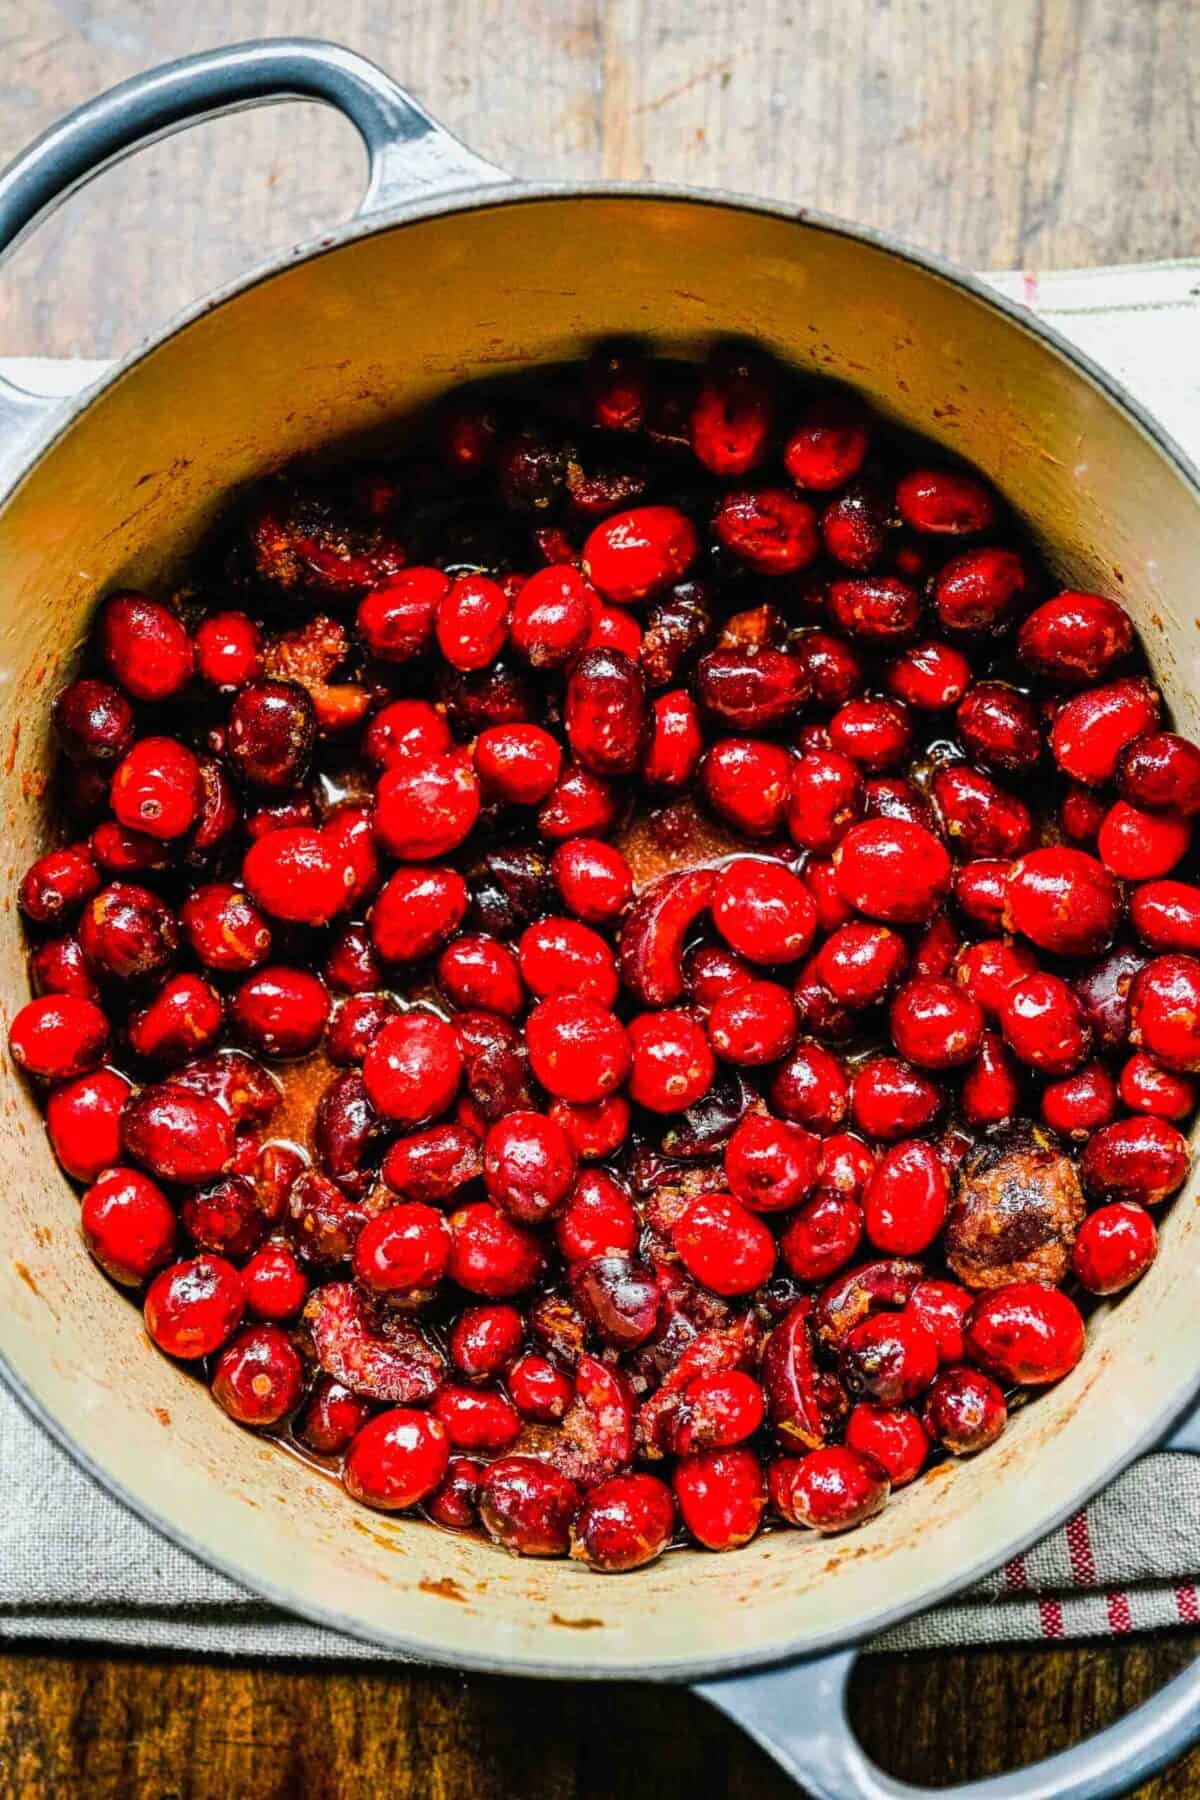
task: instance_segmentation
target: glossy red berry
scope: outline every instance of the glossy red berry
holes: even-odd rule
[[[514,648],[537,669],[561,667],[583,651],[590,633],[597,595],[582,573],[571,564],[556,564],[538,571],[526,581],[515,601],[512,613],[511,632]]]
[[[945,1167],[935,1149],[926,1142],[912,1140],[894,1144],[885,1152],[867,1179],[862,1198],[863,1221],[868,1239],[884,1255],[913,1256],[929,1248],[943,1227],[951,1190]]]
[[[475,769],[486,791],[513,805],[531,806],[540,804],[551,792],[561,772],[562,750],[557,740],[540,726],[525,723],[492,726],[483,731],[476,740],[473,753]]]
[[[437,951],[461,924],[468,906],[468,890],[464,878],[454,869],[421,867],[397,869],[380,891],[370,912],[370,932],[376,950],[386,962],[404,963],[419,960]]]
[[[976,1369],[959,1367],[944,1370],[937,1376],[926,1397],[923,1412],[924,1423],[932,1439],[957,1456],[977,1454],[1001,1436],[1007,1422],[1007,1408],[1002,1390],[989,1376]]]
[[[865,1319],[850,1331],[842,1348],[839,1370],[848,1392],[888,1406],[903,1404],[923,1393],[937,1374],[939,1359],[936,1339],[919,1318],[906,1312],[881,1311]]]
[[[1058,765],[1076,781],[1093,786],[1112,781],[1121,752],[1138,738],[1155,729],[1160,718],[1161,700],[1157,688],[1148,679],[1135,677],[1088,689],[1067,702],[1057,713],[1051,731],[1051,748]]]
[[[357,628],[372,655],[385,662],[405,663],[432,648],[438,609],[450,587],[450,579],[438,569],[424,567],[410,567],[399,572],[369,593],[359,604],[356,616]]]
[[[673,1488],[683,1524],[694,1539],[709,1551],[733,1550],[750,1541],[759,1529],[767,1501],[766,1484],[761,1463],[753,1452],[741,1447],[719,1450],[711,1450],[680,1458],[673,1471]]]
[[[436,1489],[444,1477],[449,1460],[449,1440],[441,1421],[413,1409],[397,1407],[377,1415],[360,1429],[348,1449],[342,1477],[347,1490],[356,1500],[382,1510],[397,1511],[412,1508]]]
[[[324,834],[304,825],[269,831],[250,845],[242,865],[242,880],[251,898],[264,913],[287,922],[315,925],[326,923],[347,904],[349,896],[344,874]]]
[[[1094,684],[1108,674],[1133,649],[1134,633],[1131,620],[1120,603],[1100,595],[1066,590],[1035,609],[1023,622],[1017,640],[1018,655],[1027,666],[1049,679],[1076,684]]]
[[[846,1445],[881,1466],[888,1477],[892,1490],[908,1484],[920,1471],[929,1453],[929,1437],[916,1413],[906,1408],[886,1408],[867,1402],[859,1402],[851,1410],[846,1427]]]
[[[675,1506],[670,1487],[653,1475],[639,1472],[613,1476],[589,1490],[572,1527],[571,1556],[602,1572],[619,1572],[644,1566],[662,1553],[669,1543],[675,1523]]]
[[[276,1058],[293,1058],[309,1053],[321,1039],[329,1014],[329,995],[323,984],[306,970],[276,964],[249,974],[236,991],[231,1005],[231,1021],[240,1038],[258,1055]]]
[[[151,1284],[145,1299],[145,1319],[147,1331],[154,1343],[167,1354],[189,1360],[209,1355],[226,1343],[241,1320],[245,1302],[243,1280],[231,1263],[219,1256],[200,1255],[163,1268]]]
[[[1168,874],[1188,852],[1192,837],[1191,821],[1178,814],[1146,811],[1119,799],[1106,814],[1100,826],[1096,847],[1102,862],[1115,876],[1132,881],[1146,881]]]
[[[570,1529],[582,1501],[576,1484],[549,1464],[529,1455],[508,1455],[491,1464],[480,1483],[478,1504],[481,1520],[489,1536],[507,1550],[522,1556],[565,1556],[570,1546]]]
[[[933,1123],[942,1106],[942,1097],[938,1087],[919,1071],[896,1057],[876,1056],[861,1065],[854,1081],[851,1106],[854,1124],[865,1136],[889,1141],[913,1135]]]
[[[433,1207],[415,1201],[393,1206],[367,1220],[355,1241],[352,1263],[355,1278],[370,1292],[385,1298],[422,1293],[435,1287],[447,1270],[453,1238],[445,1216]]]
[[[557,1098],[578,1104],[591,1104],[605,1099],[624,1082],[631,1068],[632,1048],[626,1028],[604,1005],[584,994],[555,994],[537,1003],[528,1017],[526,1033],[531,1069],[544,1088]]]
[[[303,1390],[303,1369],[299,1355],[286,1333],[270,1323],[248,1327],[223,1349],[216,1362],[212,1385],[214,1398],[231,1417],[241,1424],[257,1427],[272,1426],[296,1409]]]
[[[860,471],[868,453],[872,435],[867,414],[860,400],[854,395],[832,394],[816,398],[805,407],[797,424],[788,437],[783,452],[785,467],[798,488],[827,493],[843,486]]]
[[[767,575],[789,574],[809,564],[817,555],[819,544],[816,517],[811,507],[784,489],[767,487],[727,492],[718,503],[711,526],[718,542],[752,570]]]
[[[101,1060],[110,1035],[107,1017],[93,1001],[66,994],[53,994],[27,1002],[15,1015],[9,1029],[9,1048],[14,1060],[27,1074],[49,1080],[66,1080],[95,1067]]]
[[[136,592],[113,593],[103,604],[96,620],[95,635],[100,655],[121,687],[136,699],[157,703],[174,697],[189,683],[193,668],[193,646],[179,617],[164,604]]]
[[[543,1266],[541,1243],[528,1228],[513,1221],[488,1202],[474,1202],[451,1213],[449,1223],[453,1238],[448,1269],[449,1276],[468,1292],[490,1299],[504,1299],[530,1288]]]
[[[999,508],[994,494],[981,479],[965,470],[948,468],[936,469],[915,469],[901,478],[896,490],[896,505],[902,519],[912,530],[939,535],[958,536],[985,531],[995,522]]]
[[[1130,1041],[1176,1073],[1200,1073],[1200,959],[1188,955],[1170,954],[1157,957],[1135,975],[1129,988]]]
[[[1157,1250],[1157,1234],[1152,1219],[1142,1206],[1129,1201],[1119,1201],[1097,1208],[1084,1220],[1073,1247],[1071,1265],[1073,1274],[1088,1292],[1105,1296],[1121,1292],[1140,1278],[1154,1260]]]
[[[1170,811],[1188,819],[1200,812],[1200,746],[1174,732],[1157,730],[1136,738],[1123,750],[1117,764],[1116,779],[1122,797],[1133,806],[1150,811]]]
[[[363,1080],[372,1104],[387,1118],[406,1126],[414,1126],[438,1117],[449,1108],[457,1092],[463,1071],[463,1058],[454,1030],[435,1014],[414,1010],[388,1022],[373,1040],[362,1063]]]
[[[565,1130],[551,1118],[529,1111],[510,1113],[491,1127],[484,1144],[484,1177],[489,1197],[512,1218],[528,1223],[538,1223],[562,1207],[575,1181],[577,1163],[574,1148]]]
[[[448,663],[460,670],[483,669],[497,657],[507,641],[509,604],[506,594],[497,582],[480,575],[464,575],[457,579],[440,601],[436,617],[435,632],[439,650]]]
[[[704,1030],[690,1013],[670,1009],[661,1012],[641,1014],[632,1021],[627,1032],[631,1055],[629,1091],[631,1100],[657,1113],[680,1113],[700,1099],[712,1084],[716,1066]]]
[[[847,902],[865,916],[891,924],[923,923],[929,918],[951,883],[951,861],[941,841],[921,827],[901,821],[879,819],[853,824],[833,853],[838,885]]]
[[[893,1042],[900,1055],[919,1067],[941,1070],[956,1067],[968,1062],[978,1051],[983,1035],[984,1021],[982,1009],[960,984],[944,978],[923,977],[907,982],[890,1005],[889,1023]]]
[[[289,1322],[299,1314],[308,1292],[308,1278],[291,1247],[280,1243],[269,1243],[257,1251],[244,1265],[241,1272],[245,1290],[247,1311],[257,1319],[276,1324]]]
[[[907,705],[919,711],[938,712],[957,705],[971,684],[971,668],[967,657],[955,647],[935,639],[928,639],[901,650],[887,665],[885,679],[889,692]]]
[[[618,982],[615,960],[606,940],[594,929],[577,920],[565,917],[548,917],[528,926],[517,945],[520,973],[528,990],[539,999],[555,994],[583,995],[610,1007],[617,998]]]
[[[177,1243],[175,1214],[159,1186],[138,1171],[113,1167],[95,1181],[83,1196],[80,1219],[84,1239],[93,1257],[110,1276],[123,1285],[138,1286],[172,1258]]]
[[[774,1509],[792,1525],[809,1528],[824,1534],[834,1534],[860,1525],[885,1507],[891,1486],[884,1466],[872,1456],[845,1444],[820,1447],[799,1458],[782,1458],[769,1467],[770,1500]]]
[[[1188,1118],[1195,1108],[1197,1100],[1196,1082],[1188,1077],[1163,1068],[1151,1057],[1143,1052],[1135,1052],[1122,1067],[1117,1086],[1121,1102],[1133,1112],[1151,1113],[1174,1122],[1179,1122]]]
[[[968,1359],[1000,1382],[1032,1386],[1045,1385],[1061,1379],[1075,1366],[1083,1352],[1085,1340],[1084,1322],[1075,1303],[1060,1291],[1035,1282],[1016,1282],[983,1296],[968,1315],[965,1328],[965,1346]]]
[[[516,1308],[503,1302],[468,1306],[460,1312],[449,1333],[448,1348],[453,1367],[468,1381],[479,1382],[495,1379],[517,1358],[523,1340],[524,1322]]]
[[[469,758],[460,751],[421,755],[415,753],[382,773],[376,792],[375,829],[380,845],[390,854],[407,863],[440,858],[457,848],[468,837],[480,813],[479,785]]]
[[[863,1221],[860,1207],[850,1195],[830,1190],[820,1190],[797,1208],[787,1222],[779,1241],[780,1256],[791,1274],[804,1283],[822,1283],[849,1262],[857,1251],[863,1235]]]
[[[750,1292],[768,1279],[776,1261],[775,1241],[764,1223],[729,1194],[702,1194],[690,1202],[673,1229],[675,1248],[689,1272],[714,1292],[729,1296]]]
[[[1187,1139],[1171,1122],[1154,1115],[1139,1115],[1115,1120],[1089,1137],[1080,1160],[1080,1176],[1085,1190],[1093,1200],[1129,1200],[1145,1205],[1158,1204],[1180,1189],[1187,1176],[1191,1158]]]
[[[75,762],[105,764],[118,762],[132,746],[135,732],[133,711],[124,695],[106,681],[82,678],[71,683],[60,692],[54,703],[52,715],[55,734],[65,754]]]
[[[622,604],[634,604],[648,598],[686,575],[698,552],[698,537],[690,520],[676,508],[657,504],[616,514],[591,530],[583,549],[584,568],[591,582],[607,599]]]
[[[794,1208],[815,1186],[821,1162],[821,1139],[803,1126],[752,1111],[738,1124],[724,1150],[724,1167],[730,1190],[743,1204],[760,1213]]]

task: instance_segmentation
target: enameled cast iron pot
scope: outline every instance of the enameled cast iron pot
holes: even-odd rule
[[[788,207],[723,195],[641,186],[516,185],[461,146],[372,64],[326,44],[279,40],[202,55],[128,82],[54,127],[0,178],[0,248],[8,249],[54,204],[116,157],[195,118],[297,95],[333,103],[357,125],[371,158],[368,193],[354,221],[203,302],[70,404],[0,389],[0,727],[5,868],[9,882],[41,843],[50,700],[84,633],[93,603],[110,584],[157,586],[192,547],[228,490],[328,441],[361,436],[462,380],[580,355],[601,334],[643,334],[669,355],[700,356],[716,334],[751,334],[787,361],[858,386],[886,416],[935,437],[978,464],[1016,507],[1067,584],[1118,593],[1131,610],[1182,730],[1198,736],[1195,573],[1200,546],[1200,485],[1179,451],[1105,375],[1038,323],[965,276],[874,233]],[[229,1421],[200,1384],[148,1348],[136,1311],[94,1272],[77,1230],[77,1200],[55,1165],[30,1094],[6,1058],[0,1073],[0,1154],[9,1173],[0,1225],[0,1349],[8,1378],[30,1408],[101,1482],[181,1545],[284,1608],[397,1651],[458,1667],[552,1676],[688,1680],[749,1730],[816,1795],[910,1795],[865,1760],[845,1725],[844,1692],[854,1646],[882,1626],[948,1595],[1040,1536],[1169,1429],[1200,1383],[1197,1183],[1171,1207],[1154,1268],[1119,1304],[1098,1308],[1082,1365],[1022,1412],[986,1457],[945,1464],[846,1539],[778,1531],[731,1556],[679,1552],[632,1576],[601,1578],[575,1563],[524,1561],[419,1523],[367,1515],[328,1483]],[[1200,1663],[1115,1728],[1043,1765],[969,1789],[974,1796],[1097,1796],[1119,1792],[1178,1754],[1200,1731]],[[27,995],[21,935],[9,900],[0,939],[0,978],[10,1014]]]

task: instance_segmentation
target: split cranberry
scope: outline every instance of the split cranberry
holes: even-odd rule
[[[9,1047],[14,1060],[27,1074],[49,1080],[65,1080],[95,1067],[101,1060],[110,1035],[107,1017],[93,1001],[69,995],[54,994],[27,1002],[16,1014],[9,1029]]]
[[[1186,1137],[1169,1121],[1153,1115],[1126,1117],[1104,1126],[1089,1138],[1080,1160],[1080,1177],[1087,1193],[1095,1200],[1129,1200],[1145,1205],[1161,1203],[1181,1187],[1187,1176],[1191,1158]]]
[[[673,1228],[674,1245],[688,1271],[712,1291],[727,1296],[752,1292],[771,1276],[777,1254],[773,1237],[763,1223],[730,1194],[701,1194],[691,1201]]]
[[[929,1452],[929,1438],[917,1414],[906,1408],[886,1408],[867,1402],[858,1402],[851,1411],[846,1426],[846,1445],[882,1467],[893,1490],[910,1483],[922,1469]]]
[[[893,1043],[901,1056],[920,1067],[938,1069],[954,1068],[969,1061],[980,1048],[984,1024],[982,1009],[959,984],[949,980],[926,977],[913,980],[901,989],[890,1009],[889,1022]]]
[[[528,1455],[511,1455],[500,1458],[487,1469],[480,1484],[478,1503],[481,1520],[490,1538],[515,1554],[534,1556],[557,1556],[566,1554],[570,1546],[570,1529],[581,1504],[579,1491],[573,1482],[550,1464]]]
[[[717,541],[751,569],[766,575],[788,574],[808,565],[817,555],[819,544],[815,513],[811,507],[779,487],[735,491],[722,496],[713,516],[712,528]]]
[[[245,1302],[243,1280],[231,1263],[219,1256],[200,1255],[163,1268],[151,1284],[145,1299],[145,1324],[152,1341],[167,1354],[191,1361],[219,1350],[232,1335],[242,1317]]]
[[[269,1243],[256,1252],[241,1270],[245,1290],[247,1311],[260,1320],[276,1324],[289,1322],[299,1314],[308,1292],[309,1281],[294,1252],[285,1244]]]
[[[912,1256],[929,1248],[944,1224],[950,1193],[948,1177],[941,1158],[929,1143],[914,1140],[895,1144],[885,1151],[867,1180],[862,1199],[863,1221],[867,1236],[876,1249],[887,1255]]]
[[[436,1489],[445,1475],[449,1459],[449,1441],[442,1422],[416,1410],[399,1407],[383,1412],[363,1425],[352,1441],[346,1455],[343,1478],[347,1490],[356,1500],[382,1510],[394,1511],[412,1508]]]
[[[846,1444],[820,1447],[799,1458],[781,1458],[769,1467],[770,1501],[775,1510],[791,1524],[829,1535],[859,1526],[884,1508],[891,1488],[885,1468],[874,1457]]]
[[[382,1172],[386,1184],[405,1198],[441,1204],[449,1200],[464,1186],[482,1174],[482,1151],[477,1134],[460,1125],[444,1124],[394,1141],[385,1158]]]
[[[102,1067],[62,1083],[49,1095],[46,1105],[46,1127],[54,1152],[65,1171],[80,1182],[94,1182],[102,1171],[120,1161],[120,1113],[132,1089],[128,1079],[111,1069]]]
[[[100,655],[121,687],[136,699],[157,703],[173,698],[186,686],[193,672],[193,646],[184,627],[176,614],[163,604],[137,592],[113,593],[102,605],[96,621],[95,636]]]
[[[668,1546],[674,1527],[676,1507],[669,1487],[656,1477],[641,1472],[610,1477],[589,1490],[571,1529],[571,1556],[602,1572],[627,1571],[651,1563]]]
[[[478,1489],[484,1466],[470,1457],[450,1457],[445,1477],[425,1503],[426,1514],[435,1523],[449,1529],[470,1530],[478,1524]]]
[[[1022,623],[1017,642],[1018,654],[1026,664],[1044,677],[1061,682],[1093,684],[1103,679],[1132,649],[1134,638],[1133,624],[1119,603],[1103,596],[1067,590],[1035,609]]]
[[[735,1129],[724,1151],[725,1176],[734,1195],[753,1211],[768,1212],[791,1209],[810,1192],[816,1183],[821,1161],[821,1139],[802,1126],[761,1113],[748,1113]]]
[[[1170,953],[1156,958],[1134,976],[1129,992],[1130,1040],[1167,1068],[1178,1073],[1200,1073],[1200,958]]]
[[[767,1502],[766,1484],[760,1460],[751,1450],[737,1447],[702,1452],[678,1459],[673,1472],[673,1487],[682,1522],[693,1538],[705,1548],[714,1551],[733,1550],[750,1541],[758,1531]]]
[[[1121,1292],[1140,1278],[1154,1260],[1157,1250],[1157,1235],[1152,1219],[1142,1206],[1129,1201],[1120,1201],[1097,1208],[1084,1220],[1072,1250],[1072,1272],[1088,1292],[1105,1296]]]
[[[699,1100],[711,1087],[716,1070],[713,1055],[702,1027],[690,1014],[679,1010],[669,1010],[641,1014],[631,1022],[628,1032],[631,1060],[628,1091],[633,1101],[659,1114],[682,1112]]]
[[[851,1330],[842,1349],[839,1370],[847,1391],[885,1405],[898,1405],[912,1400],[928,1387],[937,1373],[939,1360],[936,1339],[918,1317],[909,1313],[885,1311],[866,1318]]]
[[[576,1154],[567,1133],[550,1118],[532,1112],[514,1112],[491,1127],[484,1144],[484,1179],[490,1198],[511,1217],[527,1223],[537,1223],[558,1210],[570,1192],[576,1177]]]
[[[362,1076],[372,1104],[387,1118],[411,1127],[437,1117],[451,1105],[462,1077],[463,1059],[455,1033],[445,1021],[430,1013],[414,1010],[390,1021],[374,1038],[363,1061]]]
[[[870,820],[851,826],[833,854],[839,888],[848,903],[865,916],[891,924],[926,922],[949,887],[951,876],[950,858],[941,842],[924,828],[896,820]]]
[[[176,1224],[174,1212],[158,1185],[134,1169],[110,1168],[83,1195],[80,1222],[87,1248],[106,1273],[123,1285],[139,1286],[165,1264],[170,1262],[176,1247]]]
[[[249,1327],[223,1349],[215,1365],[212,1386],[214,1398],[233,1419],[246,1426],[263,1427],[275,1424],[297,1408],[303,1389],[303,1369],[299,1355],[285,1332],[275,1325],[263,1324]]]
[[[1002,1390],[989,1376],[978,1370],[962,1367],[946,1369],[936,1377],[925,1400],[924,1423],[932,1439],[957,1456],[976,1454],[991,1444],[1002,1434],[1007,1422],[1007,1408]]]
[[[966,1321],[965,1342],[968,1359],[1003,1382],[1032,1386],[1051,1384],[1069,1373],[1081,1357],[1085,1341],[1084,1323],[1076,1305],[1066,1294],[1036,1282],[1017,1282],[990,1293],[979,1299]]]

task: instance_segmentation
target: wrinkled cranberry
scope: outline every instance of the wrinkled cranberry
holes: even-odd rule
[[[1007,1422],[1007,1408],[1001,1388],[986,1374],[971,1368],[949,1368],[937,1375],[926,1397],[923,1413],[924,1424],[933,1440],[958,1456],[975,1454],[995,1441],[1002,1433]]]
[[[64,753],[74,761],[82,763],[114,763],[119,761],[132,746],[135,730],[133,712],[125,696],[107,682],[83,677],[66,686],[55,700],[52,714],[55,733]]]

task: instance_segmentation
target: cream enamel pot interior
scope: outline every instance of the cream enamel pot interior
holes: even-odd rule
[[[357,219],[195,308],[75,402],[50,404],[4,390],[0,526],[0,734],[9,892],[0,949],[9,1016],[28,992],[12,882],[43,838],[49,702],[106,587],[166,581],[229,491],[321,443],[366,436],[460,380],[581,354],[599,334],[640,333],[671,355],[699,356],[716,334],[751,334],[788,362],[856,385],[890,418],[932,435],[980,465],[1022,514],[1066,582],[1118,593],[1133,612],[1182,730],[1197,734],[1195,566],[1200,545],[1200,490],[1180,454],[1106,377],[1029,318],[961,275],[856,227],[747,199],[651,188],[517,186],[463,149],[371,64],[331,46],[285,41],[216,52],[129,82],[56,127],[0,179],[0,245],[9,246],[59,198],[134,145],[197,117],[286,95],[327,99],[353,118],[371,153],[371,187]],[[0,1133],[11,1180],[0,1228],[0,1350],[12,1386],[98,1479],[195,1554],[286,1608],[397,1651],[466,1668],[544,1675],[696,1680],[820,1795],[907,1793],[864,1761],[845,1727],[841,1696],[853,1646],[882,1625],[946,1595],[1045,1532],[1169,1427],[1200,1380],[1199,1223],[1194,1188],[1169,1210],[1155,1267],[1120,1304],[1099,1308],[1081,1367],[1024,1411],[986,1457],[943,1465],[846,1539],[780,1531],[729,1557],[680,1552],[631,1577],[602,1579],[573,1563],[511,1560],[487,1545],[358,1509],[330,1483],[228,1421],[194,1379],[148,1348],[136,1309],[95,1274],[76,1230],[77,1199],[53,1162],[31,1094],[5,1058]],[[1114,1793],[1179,1751],[1200,1728],[1200,1677],[1188,1672],[1129,1720],[1075,1751],[978,1791],[1026,1795]]]

